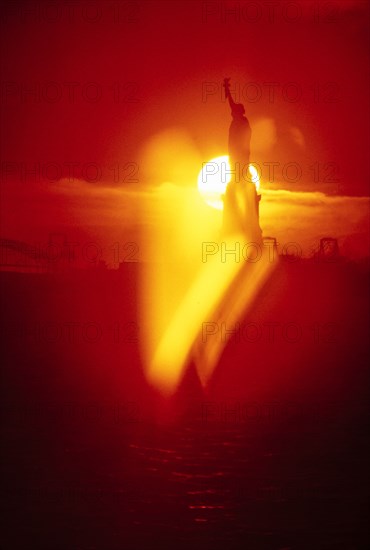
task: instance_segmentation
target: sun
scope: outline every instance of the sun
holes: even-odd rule
[[[227,186],[231,179],[229,160],[228,154],[222,156],[216,157],[203,164],[203,167],[199,173],[198,178],[198,190],[205,202],[210,206],[219,210],[223,210],[223,203],[222,196],[225,192]],[[249,171],[251,175],[251,180],[255,185],[258,192],[260,184],[260,182],[256,168],[250,164],[249,167]]]

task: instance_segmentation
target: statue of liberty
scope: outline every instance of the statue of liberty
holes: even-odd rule
[[[229,102],[231,109],[232,120],[229,131],[229,138],[228,145],[231,174],[231,180],[228,184],[224,198],[223,232],[225,236],[242,233],[246,238],[247,242],[253,242],[262,245],[262,233],[259,224],[259,203],[260,197],[257,193],[249,170],[251,131],[249,122],[245,115],[245,110],[242,104],[234,102],[230,92],[230,78],[224,78],[225,95]]]

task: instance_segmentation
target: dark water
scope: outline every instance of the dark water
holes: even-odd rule
[[[162,426],[140,421],[122,422],[112,425],[86,417],[72,423],[54,414],[54,424],[34,413],[27,419],[18,417],[18,430],[6,434],[3,501],[5,505],[2,548],[53,548],[94,549],[143,548],[204,548],[299,549],[303,548],[342,549],[365,548],[367,525],[366,509],[368,457],[363,416],[348,419],[348,411],[333,410],[329,417],[315,418],[294,414],[282,420],[268,418],[241,422],[210,422],[204,419],[189,424]]]
[[[138,342],[125,338],[118,343],[113,339],[112,324],[119,323],[136,322],[136,276],[125,274],[124,282],[114,274],[102,280],[66,276],[59,280],[25,276],[3,276],[4,318],[2,336],[6,350],[2,367],[2,549],[88,550],[149,549],[332,549],[355,550],[368,547],[367,516],[368,491],[367,350],[363,275],[334,277],[332,272],[320,273],[321,292],[311,270],[305,281],[295,268],[293,281],[289,282],[290,303],[283,294],[279,305],[266,294],[260,298],[258,312],[266,318],[286,322],[302,317],[312,322],[336,321],[341,330],[339,339],[314,345],[308,337],[295,346],[279,340],[253,348],[243,340],[227,347],[208,392],[204,395],[191,374],[171,403],[165,404],[144,385]],[[72,339],[41,335],[39,329],[52,321],[60,326],[73,322],[82,324],[99,319],[103,334],[96,345],[77,335]],[[275,277],[277,287],[288,276]],[[320,307],[312,308],[314,298]]]

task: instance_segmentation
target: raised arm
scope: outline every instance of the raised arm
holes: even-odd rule
[[[230,92],[230,78],[226,78],[224,79],[224,83],[223,85],[225,89],[225,97],[228,99],[230,107],[233,112],[234,109],[236,104],[234,101]]]
[[[228,89],[226,96],[228,98],[231,109],[233,110],[236,104],[233,99],[229,90]]]

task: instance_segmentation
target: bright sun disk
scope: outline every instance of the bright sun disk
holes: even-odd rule
[[[198,176],[198,189],[202,197],[207,204],[212,207],[219,210],[223,210],[223,203],[222,196],[225,192],[227,186],[231,179],[229,160],[228,154],[211,159],[203,165],[203,167]],[[249,171],[251,175],[251,180],[255,185],[258,193],[260,182],[256,168],[251,163],[249,166]]]

